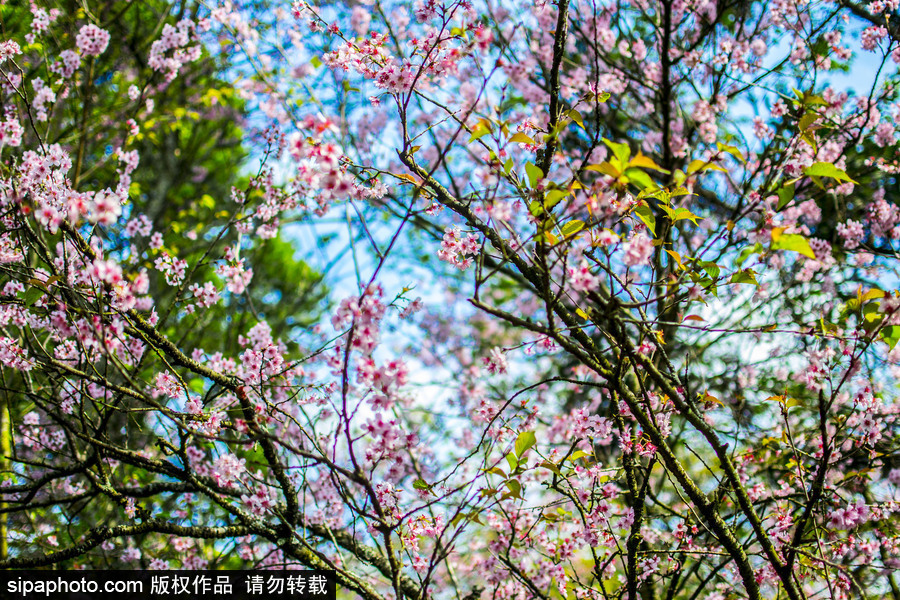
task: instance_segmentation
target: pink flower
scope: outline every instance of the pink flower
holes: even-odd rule
[[[860,41],[863,48],[868,51],[875,51],[879,42],[887,36],[888,32],[886,28],[882,26],[871,26],[864,30],[860,35]]]
[[[212,475],[218,484],[227,487],[231,487],[246,470],[246,460],[242,458],[238,458],[233,454],[228,453],[220,456],[214,461]]]
[[[186,261],[173,257],[166,253],[155,260],[155,267],[163,273],[168,284],[173,286],[181,283],[186,275],[186,270],[188,265]]]
[[[596,241],[599,245],[604,247],[612,245],[619,242],[620,240],[619,236],[609,229],[604,229],[597,235],[597,239]]]
[[[479,248],[478,239],[475,235],[469,234],[463,237],[458,226],[446,228],[441,247],[437,254],[439,259],[452,264],[461,270],[466,270],[472,264],[474,255],[477,254]]]
[[[114,224],[122,212],[120,198],[114,193],[108,190],[104,190],[95,194],[90,206],[89,220],[93,223],[106,226]]]
[[[409,303],[406,308],[401,311],[400,316],[402,318],[409,318],[410,316],[423,309],[424,305],[421,297],[417,297],[417,298]]]
[[[636,349],[636,352],[640,355],[649,357],[656,351],[657,347],[654,343],[648,340],[644,340]]]
[[[570,267],[567,271],[569,283],[572,289],[579,292],[591,292],[597,290],[600,282],[598,277],[592,274],[590,270],[590,265],[583,259],[579,267]]]
[[[17,370],[28,371],[34,366],[34,362],[29,358],[26,350],[18,345],[17,341],[7,337],[2,337],[0,340],[0,364]]]
[[[642,233],[638,233],[624,244],[625,254],[623,261],[626,266],[638,266],[647,264],[653,252],[652,240]]]
[[[851,504],[844,508],[838,508],[831,512],[828,517],[828,521],[830,526],[835,529],[847,530],[855,528],[863,524],[869,520],[869,510],[864,501],[860,500],[855,504]]]
[[[508,368],[508,363],[502,348],[495,347],[490,351],[490,355],[482,358],[483,363],[490,374],[503,374],[507,372]]]
[[[59,74],[66,78],[71,77],[79,66],[82,58],[73,50],[63,50],[59,56],[59,61],[55,62],[50,68],[51,71]]]
[[[177,398],[180,394],[180,390],[178,382],[175,378],[167,373],[158,373],[156,379],[156,384],[153,392],[154,396],[167,396],[170,398]]]
[[[351,18],[351,26],[356,34],[360,36],[365,36],[369,30],[371,19],[371,14],[369,10],[362,6],[356,6],[353,10]]]
[[[217,274],[224,278],[226,282],[226,289],[234,294],[242,294],[252,279],[254,270],[245,268],[243,259],[242,259],[233,264],[223,264],[216,268]]]
[[[896,486],[900,486],[900,468],[895,468],[890,471],[888,477],[889,481]]]
[[[0,43],[0,63],[1,63],[14,56],[22,53],[20,47],[14,40],[8,40]]]
[[[207,308],[217,303],[220,297],[218,291],[212,282],[206,281],[202,287],[196,283],[192,284],[189,289],[194,296],[198,304]]]
[[[841,223],[837,225],[837,232],[844,242],[844,247],[848,250],[856,249],[865,237],[865,231],[862,223],[853,220],[849,220],[845,223]]]
[[[81,28],[76,38],[76,44],[83,54],[87,56],[98,56],[103,53],[106,49],[110,40],[110,34],[106,31],[93,24],[88,24]]]
[[[20,145],[24,129],[20,123],[14,117],[10,116],[7,120],[0,122],[0,148],[7,146],[15,147]]]
[[[414,561],[412,566],[414,570],[418,573],[423,573],[428,570],[429,564],[427,560],[422,556],[417,554],[414,558]]]
[[[201,400],[199,396],[192,396],[185,402],[185,409],[188,413],[197,415],[202,413],[203,409]]]
[[[125,509],[125,513],[128,518],[133,519],[136,514],[136,505],[134,497],[129,497],[126,501]]]
[[[265,514],[276,505],[271,497],[268,490],[263,485],[258,485],[252,493],[252,495],[242,495],[241,499],[248,507],[253,514],[260,516]]]

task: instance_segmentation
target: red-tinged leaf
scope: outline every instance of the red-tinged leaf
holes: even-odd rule
[[[711,403],[719,405],[724,407],[724,403],[718,398],[707,391],[702,394],[701,401],[707,403]]]
[[[417,186],[421,184],[421,180],[420,180],[413,176],[409,174],[395,174],[395,177],[410,183]]]

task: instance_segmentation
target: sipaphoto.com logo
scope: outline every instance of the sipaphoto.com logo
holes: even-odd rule
[[[21,597],[40,595],[48,597],[60,594],[97,594],[101,593],[116,594],[124,593],[133,594],[139,594],[143,592],[143,581],[116,580],[98,581],[84,577],[77,579],[59,577],[46,579],[37,579],[26,577],[19,577],[7,581],[7,592],[10,596]]]
[[[32,570],[10,571],[0,570],[0,600],[323,600],[336,600],[336,580],[332,572],[317,570],[236,571],[218,570],[193,571],[177,570],[120,570],[68,571]]]

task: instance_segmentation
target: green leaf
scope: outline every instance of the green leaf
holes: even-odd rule
[[[421,490],[426,490],[431,491],[431,486],[424,480],[420,478],[414,481],[413,485],[414,489]]]
[[[717,147],[719,151],[727,152],[736,158],[740,162],[743,164],[747,163],[743,155],[738,148],[732,145],[717,143]]]
[[[701,159],[693,159],[686,170],[687,175],[691,175],[698,172],[712,170],[724,172],[728,171],[719,165],[709,161],[705,161]]]
[[[707,274],[709,278],[715,281],[719,276],[721,271],[720,266],[714,262],[710,261],[700,261],[698,264]]]
[[[671,200],[672,195],[667,188],[656,188],[654,189],[646,189],[640,192],[638,199],[654,198],[667,205]]]
[[[514,453],[509,453],[505,457],[510,468],[510,475],[517,469],[518,465],[518,460]]]
[[[579,111],[573,109],[564,113],[583,129],[585,128],[582,116]]]
[[[776,194],[778,195],[779,201],[776,208],[777,212],[781,210],[794,198],[795,192],[795,185],[791,183],[777,190]]]
[[[563,226],[561,230],[563,235],[567,237],[574,235],[583,229],[584,229],[584,222],[580,220],[574,220],[570,221]]]
[[[523,143],[532,145],[536,144],[535,140],[529,136],[521,132],[518,132],[509,138],[509,143]]]
[[[589,171],[595,171],[617,178],[622,174],[621,169],[617,167],[607,160],[599,164],[590,164],[586,166],[584,170]]]
[[[637,168],[627,168],[624,175],[643,190],[650,189],[654,189],[658,187],[656,183],[651,178],[647,173]]]
[[[603,142],[608,146],[613,153],[615,157],[619,159],[623,165],[628,163],[631,153],[629,146],[625,144],[613,142],[603,137]]]
[[[36,286],[30,286],[28,289],[17,294],[28,308],[32,306],[45,294],[45,290]]]
[[[738,284],[749,284],[758,285],[758,282],[755,277],[755,272],[751,269],[744,269],[734,273],[728,282]]]
[[[807,111],[799,121],[798,125],[800,130],[802,131],[806,130],[819,118],[818,114],[812,111]]]
[[[691,161],[686,170],[686,174],[690,175],[702,169],[707,163],[707,162],[701,159],[695,159]]]
[[[766,401],[773,401],[778,403],[782,405],[786,410],[791,408],[795,406],[802,406],[802,401],[796,398],[790,397],[783,395],[777,395],[766,398]]]
[[[882,338],[889,346],[892,350],[896,345],[899,340],[900,342],[900,326],[894,325],[893,326],[889,326],[882,329],[881,334]]]
[[[787,410],[795,406],[803,406],[803,402],[800,399],[791,397],[787,399],[788,400],[784,403]]]
[[[522,489],[521,484],[516,480],[509,480],[506,482],[506,486],[509,490],[508,495],[503,495],[506,497],[512,497],[518,499],[522,499],[521,493]]]
[[[491,133],[491,129],[490,124],[487,120],[481,119],[472,130],[471,136],[469,140],[469,143],[473,142],[490,133]]]
[[[532,163],[526,163],[525,170],[532,188],[536,187],[538,181],[544,177],[543,171],[538,167]]]
[[[883,315],[880,311],[880,303],[871,303],[864,306],[862,310],[862,314],[865,321],[869,323],[881,323],[883,320]]]
[[[672,250],[666,249],[666,253],[674,260],[679,267],[683,270],[685,269],[680,254]]]
[[[536,437],[534,431],[527,431],[519,434],[515,443],[515,453],[520,459],[524,454],[524,453],[536,444]]]
[[[812,105],[829,106],[829,101],[825,100],[823,96],[819,95],[811,95],[807,100],[807,105],[814,106]]]
[[[850,182],[855,184],[856,182],[848,176],[846,172],[840,169],[833,164],[824,162],[817,162],[803,169],[803,174],[812,177],[828,177],[840,181]]]
[[[638,217],[648,228],[655,238],[656,232],[655,228],[656,221],[651,208],[645,203],[641,203],[633,210]]]
[[[810,245],[808,240],[803,236],[799,234],[784,234],[780,232],[780,229],[776,228],[772,233],[772,238],[773,242],[771,248],[774,250],[785,250],[797,252],[810,258],[815,258],[815,254]]]
[[[557,475],[562,476],[562,474],[558,467],[554,463],[547,461],[543,461],[545,462],[540,463],[539,467],[547,469]]]
[[[744,248],[740,253],[738,257],[735,261],[735,266],[740,267],[751,255],[763,252],[764,248],[761,244],[757,242],[754,246]]]
[[[587,452],[582,450],[577,450],[570,455],[567,460],[571,461],[575,461],[579,459],[591,455]]]
[[[667,174],[671,172],[663,168],[656,163],[649,157],[639,152],[637,156],[629,162],[629,167],[634,167],[645,168],[655,170]]]
[[[545,195],[545,201],[544,208],[548,209],[548,210],[557,204],[563,199],[569,195],[569,191],[564,189],[553,189],[547,191]]]
[[[675,210],[670,216],[673,222],[676,222],[682,220],[691,220],[697,226],[697,220],[703,218],[693,213],[687,208],[682,207]]]

